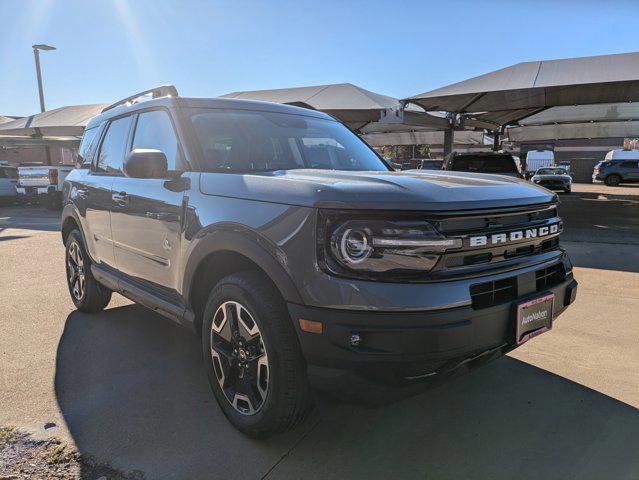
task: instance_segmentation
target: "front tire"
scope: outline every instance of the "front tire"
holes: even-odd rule
[[[108,289],[96,281],[91,272],[90,265],[90,260],[85,248],[81,233],[77,230],[73,230],[67,237],[65,258],[66,264],[67,282],[72,301],[78,310],[87,313],[94,313],[103,310],[108,304],[111,298],[112,292]]]
[[[204,359],[209,381],[217,401],[227,418],[239,431],[256,438],[263,438],[290,429],[304,418],[310,409],[311,403],[305,363],[298,340],[284,301],[279,293],[263,274],[256,272],[240,272],[226,277],[219,282],[210,294],[204,313],[202,336]]]

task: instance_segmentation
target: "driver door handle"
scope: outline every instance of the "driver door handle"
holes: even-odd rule
[[[121,205],[125,205],[129,203],[129,196],[126,192],[122,191],[123,192],[113,193],[112,196],[112,200],[118,204]]]

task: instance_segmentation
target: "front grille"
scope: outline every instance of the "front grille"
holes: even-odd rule
[[[517,281],[517,275],[500,280],[471,285],[470,292],[473,309],[481,309],[508,302],[515,300],[518,296]],[[535,271],[536,287],[536,292],[541,292],[557,285],[564,281],[566,274],[564,266],[562,262],[548,267]]]
[[[561,263],[545,268],[536,271],[536,287],[538,292],[552,287],[562,282],[565,278],[565,269],[562,263]]]
[[[517,286],[516,277],[510,277],[510,278],[473,285],[470,288],[473,309],[486,308],[498,304],[513,300],[517,297]]]
[[[434,271],[442,276],[467,275],[482,271],[499,268],[499,263],[509,261],[514,262],[519,257],[527,257],[556,249],[558,245],[558,235],[562,228],[555,204],[543,204],[541,205],[485,211],[470,212],[437,219],[428,219],[435,224],[437,230],[449,238],[461,238],[463,243],[462,248],[446,252]],[[559,229],[552,234],[541,236],[534,236],[499,242],[492,240],[500,235],[510,235],[512,231],[520,235],[537,232],[539,228],[553,225]],[[470,240],[480,238],[491,239],[475,245]]]
[[[502,211],[478,212],[441,219],[436,222],[437,230],[447,236],[453,236],[461,234],[482,233],[499,228],[515,228],[533,225],[558,216],[556,206],[551,204],[534,207],[527,207]]]

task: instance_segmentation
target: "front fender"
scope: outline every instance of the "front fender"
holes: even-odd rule
[[[278,258],[278,250],[273,244],[253,230],[237,225],[216,226],[199,233],[193,241],[193,245],[188,254],[188,260],[184,271],[182,293],[185,299],[189,299],[194,276],[198,267],[203,260],[212,253],[226,251],[234,252],[243,255],[261,268],[271,279],[287,302],[298,303],[303,303],[299,293],[293,281],[287,272],[282,257]]]

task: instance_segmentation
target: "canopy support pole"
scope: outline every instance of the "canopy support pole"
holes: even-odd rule
[[[500,136],[501,132],[501,128],[498,128],[493,130],[493,151],[498,151],[500,148],[500,140],[501,140]]]
[[[454,131],[458,124],[458,119],[457,115],[453,113],[449,113],[447,116],[449,120],[449,127],[444,130],[444,139],[443,154],[444,158],[453,152],[454,140]]]
[[[444,130],[444,140],[443,153],[444,157],[445,157],[452,153],[453,149],[454,141],[454,129],[452,126]]]

